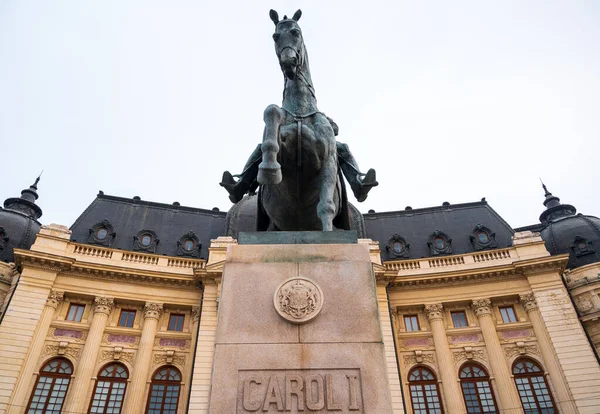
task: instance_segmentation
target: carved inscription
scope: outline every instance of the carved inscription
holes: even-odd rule
[[[360,374],[359,369],[337,369],[333,370],[325,369],[311,369],[305,370],[239,371],[238,384],[237,413],[276,413],[280,412],[293,413],[363,412],[362,392]]]

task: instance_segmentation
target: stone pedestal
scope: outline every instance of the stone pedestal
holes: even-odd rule
[[[258,245],[230,245],[224,268],[217,329],[209,409],[211,413],[247,413],[251,412],[324,413],[383,413],[392,412],[377,301],[375,280],[367,246],[360,244],[314,244]]]

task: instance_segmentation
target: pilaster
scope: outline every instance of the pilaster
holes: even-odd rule
[[[404,409],[402,392],[400,382],[400,376],[398,370],[397,356],[396,356],[394,340],[394,333],[390,317],[389,305],[386,288],[387,282],[383,281],[377,281],[377,293],[379,312],[381,320],[381,326],[384,345],[386,362],[391,399],[392,399],[392,409],[394,414],[399,413],[404,414]]]
[[[58,306],[64,297],[64,292],[61,291],[51,290],[41,314],[39,320],[36,330],[36,334],[33,336],[29,350],[24,360],[21,373],[15,387],[8,412],[20,412],[22,406],[26,405],[28,398],[28,392],[34,377],[33,375],[36,370],[37,366],[44,344],[47,332],[54,317],[55,312]]]
[[[102,337],[110,314],[114,307],[114,299],[109,297],[101,297],[99,296],[94,298],[93,309],[93,315],[89,332],[78,363],[75,369],[74,378],[67,395],[63,412],[70,412],[77,413],[86,411],[89,404],[89,397],[88,393],[92,382],[92,378],[95,374],[94,370]]]
[[[466,409],[459,384],[454,365],[453,357],[450,350],[443,320],[443,305],[439,303],[425,305],[425,311],[431,327],[438,364],[438,368],[442,384],[443,393],[445,398],[446,406],[446,412],[453,413],[465,413]]]
[[[519,295],[520,302],[528,314],[530,320],[543,358],[552,383],[555,396],[555,400],[560,407],[561,411],[566,414],[577,413],[577,409],[570,394],[557,357],[552,347],[548,333],[544,325],[535,297],[534,292],[524,293]]]
[[[146,387],[149,373],[154,342],[158,326],[158,322],[163,311],[163,303],[146,302],[143,312],[144,322],[139,347],[135,359],[132,375],[132,379],[127,392],[128,394],[124,407],[124,412],[131,413],[141,413],[144,409]]]
[[[519,395],[506,360],[495,328],[495,324],[492,317],[492,307],[491,300],[487,298],[473,300],[471,306],[479,321],[487,352],[490,356],[490,366],[497,385],[498,402],[499,406],[498,409],[504,413],[512,413],[517,414],[523,411]]]

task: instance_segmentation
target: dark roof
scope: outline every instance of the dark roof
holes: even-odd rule
[[[154,233],[159,241],[153,253],[171,256],[181,256],[181,250],[178,246],[178,242],[190,231],[198,238],[201,245],[199,252],[195,252],[194,257],[207,258],[210,240],[225,234],[225,212],[181,206],[177,203],[167,204],[145,201],[136,196],[132,199],[106,195],[100,192],[97,197],[75,222],[71,227],[72,233],[72,240],[81,243],[100,244],[92,235],[92,230],[105,220],[114,236],[106,246],[124,250],[140,250],[135,247],[134,237],[139,237],[141,231],[146,230]]]
[[[512,245],[513,230],[483,199],[479,202],[456,204],[445,203],[442,206],[380,213],[370,213],[364,215],[367,237],[373,240],[379,241],[382,252],[382,259],[387,260],[393,259],[386,248],[390,239],[396,234],[404,239],[406,243],[410,245],[410,258],[418,258],[432,256],[428,243],[434,231],[438,230],[446,234],[448,238],[452,240],[452,254],[458,254],[476,251],[471,241],[471,236],[478,224],[483,226],[495,235],[495,247],[504,248]]]
[[[42,209],[34,202],[38,199],[37,186],[40,179],[39,176],[30,187],[23,190],[20,197],[7,198],[4,203],[4,208],[0,208],[0,260],[7,262],[14,262],[14,257],[13,248],[29,249],[33,244],[37,234],[41,230],[41,225],[38,220],[42,215]]]

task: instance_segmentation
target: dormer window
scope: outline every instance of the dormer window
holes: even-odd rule
[[[88,243],[101,245],[105,246],[110,247],[116,235],[114,228],[108,220],[105,219],[100,222],[95,224],[89,231]]]
[[[592,245],[592,242],[580,236],[576,236],[572,245],[571,244],[571,248],[574,253],[576,257],[579,257],[596,252]]]
[[[108,229],[105,227],[99,227],[96,231],[96,238],[99,240],[104,240],[108,235]]]
[[[473,230],[470,236],[470,240],[473,247],[474,251],[479,251],[498,247],[495,238],[495,234],[488,228],[478,223]]]
[[[147,247],[151,245],[152,241],[152,235],[146,233],[141,236],[140,241],[141,245]]]
[[[157,235],[154,231],[150,230],[142,230],[134,237],[133,250],[144,251],[156,253],[156,249],[159,242]]]
[[[430,250],[431,255],[433,256],[449,254],[452,254],[452,249],[451,245],[452,239],[449,238],[448,235],[439,230],[435,230],[430,236],[428,243],[427,243]]]
[[[406,241],[406,240],[397,234],[394,234],[388,242],[386,249],[389,253],[390,259],[410,258],[410,250],[409,252],[410,245]]]
[[[200,240],[193,231],[189,231],[181,236],[177,243],[177,250],[179,256],[198,257],[201,246]]]

